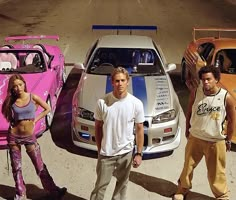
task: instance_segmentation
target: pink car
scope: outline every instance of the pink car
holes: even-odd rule
[[[21,36],[7,37],[5,40],[7,44],[0,47],[0,122],[0,149],[4,149],[7,148],[7,143],[6,138],[9,125],[1,113],[2,104],[5,98],[6,94],[9,77],[13,74],[21,74],[25,79],[27,83],[27,87],[28,91],[37,94],[51,106],[51,112],[47,115],[45,119],[40,120],[36,125],[35,129],[35,133],[37,137],[41,136],[45,130],[49,128],[52,122],[53,116],[55,110],[58,97],[63,85],[66,80],[66,74],[64,64],[65,60],[62,52],[58,46],[38,43],[29,43],[29,41],[47,39],[59,40],[59,36],[49,36],[41,35],[39,36]],[[14,41],[13,45],[9,44],[9,41]],[[37,112],[41,112],[39,108]]]

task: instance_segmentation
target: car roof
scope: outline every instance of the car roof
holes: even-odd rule
[[[234,38],[216,38],[210,37],[212,38],[201,38],[198,40],[206,40],[204,41],[208,40],[208,42],[210,42],[214,44],[217,49],[228,49],[232,48],[236,49],[236,39]]]
[[[229,39],[223,38],[225,39],[221,38],[223,39],[216,39],[214,43],[216,44],[214,45],[218,48],[226,48],[224,49],[231,48],[235,48],[236,50],[236,39]]]
[[[149,37],[145,36],[131,35],[105,35],[107,36],[102,36],[98,41],[97,47],[100,48],[138,48],[153,49],[155,48],[153,42],[153,40]]]

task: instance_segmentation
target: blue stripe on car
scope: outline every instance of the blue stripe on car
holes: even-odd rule
[[[106,93],[112,92],[113,89],[111,80],[111,76],[107,76],[106,85],[106,89],[105,93],[108,94]]]
[[[141,76],[134,76],[136,77],[132,77],[132,81],[133,93],[134,96],[141,100],[144,106],[144,112],[147,111],[147,92],[146,88],[145,77]]]

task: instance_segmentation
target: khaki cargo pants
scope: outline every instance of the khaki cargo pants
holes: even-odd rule
[[[190,189],[192,186],[191,180],[192,182],[194,168],[198,165],[204,155],[205,157],[205,163],[206,161],[208,179],[210,187],[216,199],[224,200],[229,199],[229,191],[227,186],[226,175],[225,170],[226,172],[226,146],[224,140],[216,142],[210,142],[199,139],[190,135],[187,144],[185,148],[185,160],[184,167],[181,174],[179,179],[179,183],[182,188]]]

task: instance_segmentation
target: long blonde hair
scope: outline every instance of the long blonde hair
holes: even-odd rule
[[[25,86],[24,91],[27,92],[26,82],[25,81],[22,75],[18,74],[15,74],[11,76],[8,83],[7,94],[7,95],[2,105],[2,113],[8,122],[12,122],[14,120],[14,116],[12,114],[12,106],[15,102],[18,97],[16,93],[15,93],[13,88],[14,86],[14,81],[16,80],[20,80],[24,82]]]

